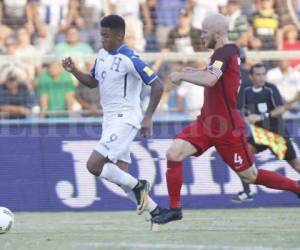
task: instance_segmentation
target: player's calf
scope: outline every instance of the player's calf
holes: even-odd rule
[[[98,176],[100,175],[104,165],[107,161],[107,159],[100,154],[95,151],[93,151],[88,160],[87,163],[86,168],[87,166],[88,171],[92,174],[96,176]]]

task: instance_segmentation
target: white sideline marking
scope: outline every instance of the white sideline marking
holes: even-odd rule
[[[133,243],[121,242],[117,243],[107,242],[90,242],[92,243],[81,244],[79,245],[87,247],[86,246],[94,248],[104,247],[125,248],[127,247],[141,249],[171,249],[192,250],[271,250],[274,248],[268,247],[264,247],[244,246],[215,246],[195,245],[191,245],[183,244],[185,245],[177,244],[162,244],[158,243],[154,244],[148,243]]]

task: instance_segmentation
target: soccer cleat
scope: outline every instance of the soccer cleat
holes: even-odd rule
[[[132,190],[134,192],[137,202],[137,211],[138,215],[140,215],[144,212],[148,205],[148,194],[150,190],[150,185],[148,181],[144,180],[139,180],[138,183]]]
[[[151,219],[152,222],[158,224],[165,224],[172,221],[181,220],[182,218],[182,212],[181,208],[172,208],[170,209],[166,209],[161,210],[161,211],[160,215],[156,216]]]
[[[146,219],[145,217],[146,221],[151,221],[153,217],[155,217],[162,214],[164,212],[168,210],[169,209],[162,208],[158,206],[160,205],[157,205],[155,209],[149,213],[150,217],[146,217]]]
[[[151,218],[150,218],[146,221],[150,221],[151,222],[150,227],[152,232],[159,232],[160,230],[160,225],[158,223],[154,223],[152,220],[152,218],[153,218],[160,215],[161,214],[165,211],[168,210],[162,208],[157,205],[155,209],[152,211],[150,213]]]
[[[243,191],[242,191],[238,193],[237,196],[232,198],[231,201],[234,202],[238,203],[251,201],[253,200],[253,196],[249,193],[247,193]]]
[[[165,208],[162,208],[157,205],[157,206],[151,213],[150,211],[151,218],[153,218],[162,214],[163,213],[167,212],[169,210]]]

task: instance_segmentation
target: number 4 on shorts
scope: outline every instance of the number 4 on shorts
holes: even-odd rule
[[[234,153],[234,163],[239,163],[237,164],[242,165],[243,161],[242,157],[236,153]]]

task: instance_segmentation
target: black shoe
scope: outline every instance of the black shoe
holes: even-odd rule
[[[247,193],[243,191],[241,192],[239,192],[236,197],[234,197],[230,200],[233,202],[239,203],[244,202],[251,201],[253,200],[253,196],[249,193]]]
[[[144,180],[139,180],[138,183],[132,190],[134,192],[137,202],[137,213],[140,215],[144,212],[148,205],[148,194],[150,190],[150,185],[148,181]]]
[[[151,212],[150,213],[151,218],[153,218],[162,214],[163,213],[167,212],[169,210],[165,208],[162,208],[157,205],[157,207]]]
[[[160,215],[156,216],[151,219],[152,222],[158,224],[164,224],[172,221],[181,220],[182,218],[182,212],[181,208],[173,208],[169,209],[166,209],[161,211]]]

